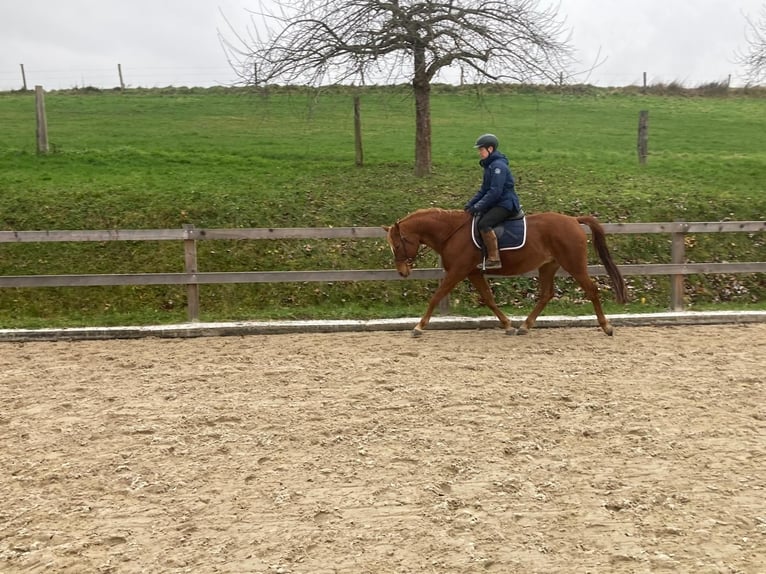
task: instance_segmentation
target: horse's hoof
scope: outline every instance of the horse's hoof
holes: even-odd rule
[[[603,329],[606,335],[611,336],[615,335],[614,334],[614,330],[611,324],[607,324]]]
[[[505,334],[509,336],[514,336],[518,334],[516,329],[512,327],[509,327],[509,328],[505,330]]]
[[[418,338],[422,336],[423,332],[421,329],[416,328],[412,330],[411,335],[414,338]]]
[[[516,335],[526,335],[530,332],[529,331],[528,329],[524,327],[521,327],[516,330]]]

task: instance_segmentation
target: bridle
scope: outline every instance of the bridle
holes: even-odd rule
[[[404,263],[409,267],[413,267],[415,260],[420,253],[421,249],[419,242],[416,245],[414,242],[407,239],[402,232],[398,220],[393,226],[399,239],[399,242],[393,245],[394,257],[395,264]],[[407,246],[409,244],[415,244],[415,253],[411,256],[408,255]],[[422,250],[426,248],[426,246],[422,246]],[[404,255],[399,255],[401,251]]]

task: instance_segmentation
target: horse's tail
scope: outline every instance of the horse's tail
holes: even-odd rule
[[[592,216],[578,216],[577,221],[582,224],[586,224],[591,229],[593,242],[600,259],[604,265],[612,282],[613,288],[617,302],[624,304],[627,302],[627,288],[623,277],[613,260],[607,246],[605,231],[599,222]]]

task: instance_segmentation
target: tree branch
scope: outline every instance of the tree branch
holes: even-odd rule
[[[230,40],[219,34],[232,66],[246,83],[261,84],[278,82],[339,82],[360,80],[382,74],[407,75],[406,70],[393,70],[408,61],[412,75],[415,53],[422,54],[429,81],[441,70],[459,64],[470,67],[478,74],[494,80],[556,80],[571,62],[571,51],[563,37],[564,30],[553,8],[539,9],[537,0],[328,0],[304,0],[296,5],[277,0],[271,9],[254,12],[248,41],[226,21],[234,38]]]

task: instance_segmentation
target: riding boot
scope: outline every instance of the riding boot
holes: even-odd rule
[[[478,266],[482,269],[498,269],[502,267],[499,255],[497,237],[493,229],[491,229],[485,232],[481,230],[481,235],[487,250],[487,257],[485,263]]]

